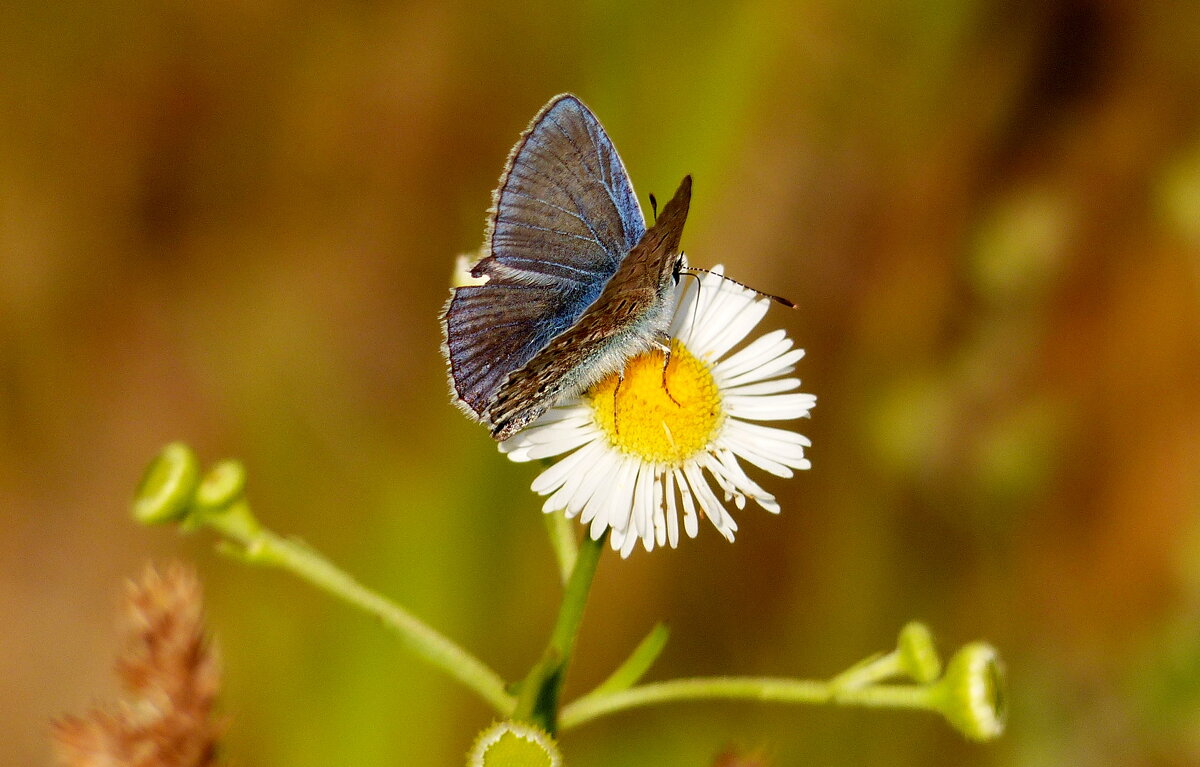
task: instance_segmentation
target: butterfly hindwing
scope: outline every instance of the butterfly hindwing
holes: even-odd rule
[[[538,286],[489,284],[456,288],[446,319],[447,330],[446,350],[452,373],[452,383],[463,404],[480,417],[484,414],[494,394],[514,368],[521,366],[512,362],[529,359],[555,336],[555,328],[545,322],[545,317],[561,308],[553,292]]]
[[[484,258],[471,270],[474,276],[487,278],[486,284],[455,289],[444,316],[451,381],[457,397],[478,417],[486,419],[486,407],[509,373],[525,364],[554,337],[569,328],[599,295],[624,258],[645,233],[645,223],[626,172],[612,144],[595,116],[572,95],[556,97],[541,111],[514,148],[496,194],[489,221]]]

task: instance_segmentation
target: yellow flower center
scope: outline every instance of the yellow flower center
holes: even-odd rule
[[[670,361],[664,371],[664,353],[659,350],[645,352],[629,360],[621,377],[614,373],[594,385],[586,395],[592,407],[595,421],[615,448],[649,462],[677,466],[706,448],[718,430],[724,418],[720,394],[708,367],[693,355],[677,340],[672,340]]]

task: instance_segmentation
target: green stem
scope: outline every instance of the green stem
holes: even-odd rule
[[[683,679],[640,685],[610,694],[589,694],[564,707],[560,719],[560,727],[565,730],[613,712],[670,701],[728,699],[754,700],[766,702],[851,705],[871,707],[900,708],[937,710],[937,702],[930,686],[906,685],[879,685],[857,689],[839,690],[828,681],[761,677],[714,677]]]
[[[867,686],[897,674],[902,670],[897,654],[892,652],[884,655],[879,655],[868,658],[834,677],[829,682],[830,687],[838,692]]]
[[[270,565],[290,572],[329,593],[375,616],[395,631],[405,646],[421,658],[444,671],[481,696],[502,716],[509,716],[515,704],[515,698],[506,692],[503,680],[481,661],[398,605],[364,586],[314,550],[299,541],[284,538],[256,524],[247,524],[248,509],[241,515],[235,507],[222,514],[207,515],[202,522],[241,546],[235,551],[239,557],[253,564]]]
[[[550,639],[541,659],[531,670],[522,683],[513,718],[533,723],[553,735],[557,730],[558,700],[582,620],[587,598],[596,568],[608,536],[607,532],[597,541],[586,535],[579,550]]]

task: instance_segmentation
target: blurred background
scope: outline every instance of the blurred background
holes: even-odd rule
[[[1010,733],[992,746],[969,745],[934,715],[723,704],[688,704],[623,713],[565,735],[569,765],[708,765],[725,746],[765,750],[777,764],[1190,765],[1200,761],[1200,4],[1070,1],[515,3],[6,2],[0,7],[0,750],[0,764],[49,764],[48,720],[117,694],[111,671],[120,583],[151,559],[195,562],[206,585],[211,626],[224,653],[228,756],[241,765],[454,765],[491,715],[481,702],[407,655],[372,621],[279,572],[250,569],[214,554],[210,538],[134,526],[127,505],[144,466],[164,442],[183,438],[206,460],[243,458],[257,514],[276,531],[298,535],[470,648],[510,679],[522,675],[540,651],[558,605],[555,571],[530,483],[538,467],[513,465],[448,402],[437,324],[455,255],[478,248],[491,193],[509,148],[541,105],[560,91],[577,92],[604,121],[641,195],[669,196],[684,173],[696,176],[685,246],[695,265],[723,263],[737,279],[795,300],[800,311],[772,310],[762,327],[786,326],[808,353],[798,372],[820,401],[806,432],[815,468],[790,481],[764,479],[785,507],[779,518],[748,508],[733,546],[709,528],[677,549],[602,560],[567,695],[596,684],[660,618],[673,636],[652,677],[722,673],[826,676],[891,643],[908,618],[928,620],[947,650],[981,637],[999,647],[1010,673]]]

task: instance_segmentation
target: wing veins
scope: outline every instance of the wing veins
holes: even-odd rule
[[[564,128],[555,117],[547,116],[550,121],[563,135],[571,145],[581,160],[589,154],[583,151],[573,135]],[[584,124],[590,140],[591,136],[589,121],[585,119]],[[587,169],[586,163],[581,162],[580,165]],[[602,176],[599,180],[604,183]],[[596,143],[592,140],[594,147]],[[593,174],[592,178],[597,178]]]
[[[534,224],[528,222],[515,219],[507,219],[497,218],[498,221],[507,225],[516,226],[550,233],[584,241],[593,243],[597,245],[607,252],[607,250],[599,240],[595,238],[593,230],[593,237],[588,237]]]
[[[510,266],[515,262],[522,263],[543,264],[547,262],[525,257],[524,256],[504,256],[502,262]],[[557,262],[550,262],[551,266],[567,270],[573,272],[594,277],[600,276],[599,274],[586,270],[580,268]],[[546,272],[537,272],[544,275]]]
[[[620,219],[620,208],[616,203],[611,191],[605,181],[589,173],[583,176],[571,169],[571,164],[565,161],[562,156],[550,150],[544,150],[540,147],[527,147],[526,152],[537,158],[550,158],[567,169],[570,175],[583,182],[598,182],[604,188]],[[562,184],[552,177],[547,175],[545,179],[552,183],[574,201],[573,197]],[[527,181],[534,180],[527,176],[517,176],[518,180]],[[510,172],[510,176],[515,175],[516,167]],[[582,162],[578,164],[586,169]],[[622,220],[622,230],[625,224]]]
[[[585,217],[579,217],[592,235],[592,239],[602,250],[608,254],[613,262],[619,263],[621,255],[607,247],[600,241],[599,236],[592,224]],[[577,199],[570,189],[557,180],[552,177],[547,176],[546,179],[567,197],[570,199],[577,209],[581,209]],[[617,213],[617,219],[620,223],[623,234],[627,234],[624,231],[624,222],[620,215],[620,209],[617,205],[611,191],[606,186],[604,188]],[[518,176],[518,180],[529,181],[528,177]],[[570,235],[586,241],[589,239],[576,235]],[[596,177],[588,177],[593,181]]]
[[[599,170],[599,180],[615,209],[620,212],[621,208],[614,196],[610,164],[602,154],[603,148],[601,143],[597,142],[592,132],[592,126],[589,121],[585,121],[585,129],[587,130],[589,139],[593,147]],[[585,154],[571,136],[567,136],[568,140],[580,155]],[[563,131],[562,127],[553,118],[552,121],[559,130]],[[622,229],[624,229],[624,223],[622,219]],[[605,174],[606,168],[609,173]]]
[[[577,213],[546,200],[539,197],[515,190],[508,190],[508,193],[531,201],[538,202],[571,216],[585,223],[587,222],[582,216]]]
[[[589,138],[595,150],[596,157],[601,170],[601,181],[606,188],[611,189],[613,180],[611,172],[611,164],[605,160],[602,144],[596,138],[593,132],[593,125],[589,123],[585,125]]]

